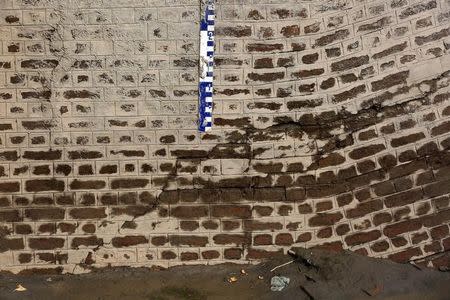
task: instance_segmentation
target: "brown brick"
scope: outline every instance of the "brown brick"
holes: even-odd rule
[[[77,227],[78,227],[76,223],[58,223],[57,228],[57,229],[63,233],[67,233],[72,234],[75,232]]]
[[[220,245],[226,245],[235,244],[236,246],[243,245],[250,245],[251,243],[251,237],[247,235],[231,234],[218,234],[213,237],[213,240],[215,244]]]
[[[254,236],[253,243],[256,246],[268,245],[272,245],[272,236],[269,234],[262,234]]]
[[[343,29],[333,32],[335,33],[325,35],[317,39],[315,43],[316,46],[325,46],[334,42],[344,39],[350,35],[350,33],[348,29]]]
[[[321,157],[318,161],[319,168],[323,168],[332,166],[336,166],[341,164],[345,162],[345,157],[338,153],[331,153],[325,157]]]
[[[46,238],[31,238],[28,240],[28,244],[31,249],[38,250],[51,250],[61,248],[63,248],[65,244],[65,239],[61,238],[58,238],[48,237]]]
[[[440,124],[441,125],[436,126],[431,129],[431,134],[432,136],[436,136],[441,135],[450,131],[450,121],[447,121]]]
[[[203,259],[207,259],[208,260],[212,259],[216,259],[220,257],[220,253],[218,251],[212,250],[206,250],[201,253]]]
[[[364,244],[372,241],[376,240],[381,237],[381,232],[378,230],[371,230],[373,231],[366,232],[362,232],[350,235],[346,237],[345,236],[345,241],[348,246],[352,246]]]
[[[200,247],[205,247],[208,243],[208,237],[199,236],[185,235],[171,235],[169,238],[171,245],[176,246],[181,246]]]
[[[69,159],[74,160],[80,160],[93,159],[102,158],[103,156],[104,155],[100,152],[94,151],[87,151],[81,150],[83,151],[68,151],[68,153]]]
[[[302,70],[291,73],[291,77],[295,79],[299,79],[318,76],[324,74],[325,70],[322,68],[316,68],[318,69]]]
[[[162,251],[161,256],[162,259],[167,260],[171,260],[176,258],[177,256],[174,252],[169,250],[164,250],[166,251]]]
[[[278,50],[283,50],[283,44],[276,43],[272,44],[256,43],[251,43],[247,45],[247,50],[250,52],[270,52]]]
[[[372,87],[372,91],[378,91],[380,90],[389,88],[396,85],[402,84],[406,84],[406,80],[409,76],[409,71],[402,71],[394,74],[388,75],[381,79],[376,81],[371,82]]]
[[[62,154],[62,150],[50,150],[48,151],[25,151],[22,157],[26,159],[33,160],[56,160],[61,159]]]
[[[54,191],[64,191],[65,187],[65,185],[64,181],[53,179],[43,179],[39,180],[29,180],[25,182],[25,190],[28,192],[35,192]]]
[[[350,193],[345,193],[347,194],[342,194],[337,196],[336,198],[338,203],[338,206],[341,207],[350,204],[353,200],[353,195]]]
[[[371,156],[382,151],[386,149],[385,145],[383,144],[375,144],[373,145],[367,146],[352,150],[349,154],[349,157],[356,160],[359,159],[366,157]]]
[[[416,212],[418,216],[421,216],[426,214],[430,212],[431,210],[431,204],[428,202],[423,202],[418,205],[417,206]]]
[[[344,101],[355,98],[361,94],[365,93],[366,91],[366,86],[364,85],[358,85],[342,92],[335,94],[334,95],[332,101],[335,103],[343,102]]]
[[[158,197],[159,202],[163,204],[176,204],[179,200],[179,194],[178,190],[166,190],[168,191],[163,191]]]
[[[283,164],[281,163],[270,163],[266,164],[258,163],[253,166],[253,167],[255,171],[263,173],[280,173],[283,167]]]
[[[341,252],[343,249],[343,245],[341,241],[336,241],[332,242],[327,242],[314,246],[313,249],[326,250],[326,251]]]
[[[354,57],[349,58],[339,61],[331,63],[331,70],[334,71],[342,71],[351,69],[356,68],[368,63],[370,58],[366,55],[362,56]]]
[[[389,170],[389,174],[391,179],[401,177],[412,174],[417,171],[427,169],[427,165],[425,161],[426,160],[418,160],[412,161],[410,162],[405,164],[399,165]]]
[[[111,242],[114,247],[118,248],[134,246],[141,244],[146,244],[148,243],[148,239],[144,236],[140,235],[133,235],[135,236],[129,235],[131,236],[116,237],[112,238]]]
[[[420,218],[422,222],[425,227],[432,227],[447,223],[450,219],[450,210],[441,210],[435,214],[424,216]]]
[[[71,182],[70,187],[73,190],[80,190],[101,189],[105,188],[106,184],[105,181],[101,180],[78,180],[76,179]]]
[[[240,218],[250,218],[252,214],[250,205],[215,205],[211,207],[211,214],[213,217],[217,217],[221,218],[223,217]]]
[[[248,249],[246,259],[252,260],[256,260],[267,259],[283,255],[283,251],[281,249],[276,251],[271,251],[259,249]]]
[[[392,23],[392,17],[388,16],[387,17],[383,17],[379,19],[374,22],[366,24],[360,25],[357,30],[358,32],[363,31],[374,31],[379,30]]]
[[[95,224],[86,224],[82,226],[82,230],[86,233],[92,234],[95,233],[96,229]]]
[[[347,224],[341,224],[336,227],[336,233],[340,236],[344,235],[349,232],[350,232],[350,226]]]
[[[43,223],[45,224],[40,224],[38,228],[38,232],[40,233],[44,233],[55,234],[56,232],[56,228],[54,223]]]
[[[17,151],[3,151],[1,152],[0,153],[0,159],[3,161],[17,161],[19,158]]]
[[[206,220],[208,221],[203,221],[202,224],[203,227],[208,230],[214,230],[218,229],[219,225],[218,223],[212,220]]]
[[[103,244],[103,239],[99,238],[98,238],[95,236],[90,236],[88,237],[76,237],[72,239],[71,247],[76,249],[80,247],[80,246],[89,247],[95,247],[102,246]]]
[[[401,52],[407,48],[408,44],[408,42],[403,42],[403,43],[392,46],[380,52],[376,53],[371,57],[374,59],[379,59],[396,53]]]
[[[281,234],[277,234],[275,238],[275,244],[281,246],[289,246],[293,244],[294,242],[292,235],[289,233],[279,233]]]
[[[348,186],[344,184],[326,184],[328,185],[323,185],[307,188],[307,196],[311,198],[323,198],[343,193],[349,190]]]
[[[395,193],[395,188],[393,183],[389,181],[386,181],[381,183],[373,185],[373,189],[375,194],[378,196],[383,196]]]
[[[240,226],[240,222],[238,221],[222,221],[223,230],[228,231],[234,230],[239,228]]]
[[[149,180],[144,178],[135,178],[131,179],[118,179],[112,180],[111,184],[111,188],[114,189],[126,189],[143,188],[147,186],[149,182]]]
[[[39,220],[60,220],[64,219],[65,211],[64,209],[58,208],[49,208],[41,209],[35,208],[37,209],[25,209],[25,217],[30,219],[34,221]]]
[[[143,205],[125,205],[127,206],[113,207],[112,207],[111,211],[111,215],[114,216],[122,215],[126,215],[134,217],[138,217],[149,213],[155,210],[155,208],[151,206]],[[134,199],[136,198],[132,198],[130,199]]]
[[[198,229],[199,227],[199,223],[196,221],[180,221],[180,229],[186,231],[194,231]]]
[[[346,215],[347,217],[352,219],[361,217],[371,213],[382,209],[383,207],[383,202],[380,200],[371,200],[373,201],[369,201],[360,203],[354,208],[346,210]]]
[[[373,251],[377,253],[382,252],[383,252],[387,251],[389,248],[389,243],[387,241],[383,240],[381,241],[375,242],[375,243],[371,245],[372,252]]]
[[[424,253],[435,253],[440,252],[442,251],[442,247],[439,241],[433,241],[433,242],[426,244],[423,249],[424,249]]]
[[[24,245],[23,238],[6,238],[0,237],[0,252],[3,252],[11,250],[22,250],[24,249]]]
[[[242,249],[236,248],[233,248],[229,249],[225,249],[224,252],[224,258],[227,259],[239,259],[242,257],[243,251]]]
[[[28,224],[16,224],[15,227],[15,233],[17,234],[21,234],[25,235],[33,233],[33,231],[30,225]]]
[[[259,189],[254,189],[254,199],[258,201],[269,202],[280,202],[285,200],[285,189],[281,188],[257,188]]]
[[[424,192],[424,195],[428,197],[434,197],[447,194],[450,193],[450,178],[449,180],[439,181],[428,185],[423,188]]]
[[[333,212],[335,213],[319,213],[315,216],[311,217],[309,220],[309,225],[313,227],[324,226],[329,226],[333,225],[343,218],[343,217],[342,213],[338,212]]]
[[[34,256],[30,253],[20,253],[18,257],[19,263],[21,264],[30,263],[32,261],[33,257]]]
[[[282,224],[278,222],[266,222],[254,220],[245,220],[244,223],[244,230],[249,231],[256,231],[275,230],[279,230],[283,228]]]
[[[57,67],[59,63],[59,61],[54,59],[44,59],[40,60],[36,59],[27,59],[29,60],[25,60],[21,61],[21,66],[22,68],[35,69],[43,69],[47,68],[49,69],[53,69]]]
[[[69,213],[70,217],[74,218],[75,219],[99,219],[106,218],[105,208],[73,208],[75,209],[71,209]]]
[[[427,2],[418,3],[400,11],[398,15],[399,19],[404,19],[417,14],[436,8],[437,6],[436,0],[432,0]]]
[[[250,26],[233,26],[235,27],[230,26],[222,27],[220,26],[216,28],[216,33],[218,36],[237,37],[247,37],[251,36],[252,32],[252,27]]]
[[[386,212],[382,212],[374,215],[373,220],[373,224],[376,226],[380,225],[384,223],[388,223],[392,221],[392,217],[390,213]]]
[[[282,79],[285,77],[285,73],[283,72],[270,72],[266,73],[249,73],[248,76],[249,79],[254,81],[267,82],[272,82],[277,80]]]
[[[157,237],[152,237],[151,240],[152,245],[157,246],[162,246],[166,245],[169,241],[168,237],[166,236],[155,236]]]
[[[21,221],[22,218],[19,210],[0,210],[0,221],[3,222],[17,222]]]
[[[380,156],[382,157],[378,158],[378,161],[380,165],[384,170],[388,170],[392,168],[397,165],[397,159],[394,155],[388,154],[389,155]]]
[[[311,240],[312,238],[312,234],[309,232],[305,232],[307,233],[302,233],[297,236],[297,238],[296,242],[299,243],[307,242]]]
[[[303,204],[302,204],[298,206],[298,210],[300,214],[309,214],[313,212],[313,209],[311,205],[307,203]]]
[[[298,36],[300,35],[300,27],[297,25],[288,25],[290,26],[286,26],[282,27],[281,32],[282,35],[287,38]]]
[[[425,138],[425,134],[422,132],[418,133],[416,133],[404,136],[397,138],[392,139],[391,142],[391,146],[393,147],[397,147],[402,146],[407,144],[416,142],[424,138]]]
[[[333,77],[331,77],[327,79],[321,82],[323,83],[320,84],[320,88],[324,90],[326,90],[335,86],[336,83],[336,79]]]
[[[325,211],[330,210],[333,208],[333,204],[332,201],[324,201],[322,202],[318,202],[316,205],[316,210],[317,212],[321,212]]]
[[[390,238],[391,238],[404,233],[418,230],[422,227],[422,223],[420,220],[416,219],[411,219],[409,220],[408,220],[386,226],[383,231],[384,235]]]
[[[180,255],[181,262],[182,261],[189,261],[198,260],[199,258],[199,254],[195,252],[182,252]]]
[[[431,155],[437,153],[439,150],[438,145],[434,142],[429,142],[424,144],[417,149],[417,152],[418,156],[422,156]]]
[[[286,200],[292,202],[297,201],[301,201],[305,199],[306,195],[305,189],[303,188],[294,188],[290,189],[286,189]]]
[[[423,196],[422,190],[419,188],[417,188],[389,196],[384,199],[385,206],[389,208],[402,206],[410,204],[420,200]]]
[[[208,207],[206,206],[179,206],[175,207],[172,207],[170,211],[171,215],[177,218],[184,219],[192,219],[197,218],[204,217],[208,215]]]
[[[416,233],[412,234],[411,238],[412,244],[418,244],[428,239],[428,235],[427,232],[418,232],[420,233]]]
[[[405,263],[409,261],[412,257],[416,256],[420,256],[422,253],[421,249],[417,247],[415,248],[410,248],[406,250],[393,254],[389,255],[388,258],[396,262],[401,263]]]
[[[257,69],[269,68],[273,68],[274,66],[272,58],[268,57],[267,58],[263,58],[257,59],[254,61],[254,68]]]
[[[270,216],[272,213],[274,209],[272,207],[268,206],[254,206],[253,209],[259,216]]]
[[[332,236],[333,232],[331,227],[326,227],[328,228],[323,228],[318,231],[317,234],[317,238],[322,239],[330,238]]]
[[[448,225],[440,225],[442,226],[435,227],[430,230],[430,234],[432,239],[434,240],[438,240],[443,238],[449,235],[449,230]]]

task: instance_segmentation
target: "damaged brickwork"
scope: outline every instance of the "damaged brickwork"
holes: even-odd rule
[[[404,262],[412,261],[437,267],[450,265],[446,251],[450,250],[450,2],[446,0],[396,0],[378,1],[348,0],[217,0],[214,130],[204,135],[197,132],[197,101],[200,0],[0,0],[0,270],[18,273],[78,273],[109,266],[164,266],[257,261],[294,246],[348,249],[361,254]]]

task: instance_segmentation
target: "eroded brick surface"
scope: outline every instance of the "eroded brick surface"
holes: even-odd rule
[[[449,2],[444,0],[404,1],[323,0],[317,1],[217,1],[217,44],[216,49],[214,129],[206,134],[197,133],[198,23],[200,12],[198,0],[72,0],[0,0],[0,269],[16,272],[86,272],[93,266],[142,266],[246,260],[257,261],[294,246],[317,247],[334,250],[348,249],[364,254],[403,262],[427,256],[429,264],[437,267],[445,263],[437,254],[449,249],[450,195],[450,49]]]

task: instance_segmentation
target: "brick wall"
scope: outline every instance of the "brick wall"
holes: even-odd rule
[[[84,272],[93,267],[170,265],[232,261],[256,261],[295,246],[347,249],[375,257],[386,257],[403,262],[440,253],[450,248],[449,220],[450,168],[450,2],[445,0],[394,0],[388,1],[332,0],[312,1],[288,0],[218,0],[214,130],[204,135],[197,132],[197,85],[199,0],[0,0],[0,269],[15,272]],[[431,256],[430,265],[449,264],[443,257]]]

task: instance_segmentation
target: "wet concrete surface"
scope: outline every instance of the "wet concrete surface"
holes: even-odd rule
[[[50,276],[42,275],[20,276],[5,274],[0,277],[0,300],[37,299],[71,299],[84,300],[93,299],[100,300],[104,299],[193,300],[216,299],[395,299],[421,300],[426,299],[446,300],[450,298],[450,273],[424,268],[416,267],[410,264],[397,264],[389,261],[364,257],[347,252],[341,253],[333,253],[314,250],[297,249],[294,256],[279,256],[257,265],[238,265],[228,264],[209,266],[184,266],[161,270],[122,268],[96,270],[88,274],[80,275],[64,275]],[[289,277],[291,283],[281,292],[273,292],[270,288],[270,279],[277,275]],[[21,292],[13,291],[19,283],[28,290]],[[284,264],[288,264],[270,272],[274,267]],[[235,282],[229,283],[231,278],[236,278]]]

